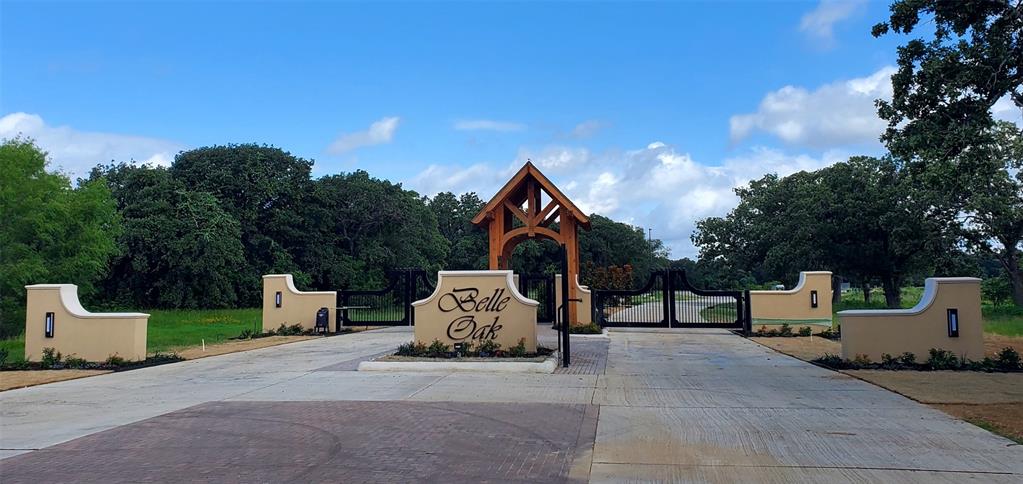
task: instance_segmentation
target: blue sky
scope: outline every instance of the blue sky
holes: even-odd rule
[[[889,77],[900,38],[872,39],[869,26],[886,18],[887,4],[854,1],[600,4],[462,3],[63,3],[4,1],[0,11],[0,136],[29,135],[50,152],[54,165],[75,176],[109,159],[167,164],[178,150],[212,144],[251,142],[272,144],[316,161],[315,175],[362,169],[430,195],[441,190],[476,191],[486,199],[529,157],[585,209],[650,228],[668,243],[676,257],[696,254],[688,238],[697,219],[725,213],[736,203],[730,188],[771,171],[785,174],[837,162],[852,154],[881,152],[877,137],[883,125],[873,112],[872,100],[890,95]]]

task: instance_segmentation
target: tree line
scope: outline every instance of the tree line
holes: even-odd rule
[[[692,239],[700,249],[700,261],[760,280],[778,279],[792,282],[799,270],[829,269],[865,289],[866,298],[872,285],[882,287],[888,307],[900,306],[900,286],[929,275],[983,275],[991,278],[984,286],[991,299],[1008,298],[1023,307],[1023,133],[1018,125],[992,118],[992,106],[1006,98],[1023,114],[1023,7],[1019,2],[997,1],[947,2],[936,0],[900,0],[892,3],[890,19],[873,27],[873,35],[913,34],[919,25],[926,25],[930,38],[913,38],[898,49],[898,71],[892,76],[893,99],[876,101],[879,116],[889,124],[881,138],[889,153],[880,157],[857,157],[818,171],[798,173],[782,178],[770,174],[735,190],[741,203],[726,216],[700,220]]]
[[[446,191],[429,198],[363,171],[312,178],[312,162],[275,147],[250,144],[204,147],[179,153],[168,168],[120,163],[97,166],[75,186],[67,176],[47,170],[48,156],[30,140],[16,138],[0,144],[0,210],[4,215],[0,235],[0,332],[5,336],[21,333],[24,321],[24,285],[38,283],[77,283],[84,302],[101,309],[254,307],[260,304],[262,274],[292,273],[299,287],[324,290],[382,288],[388,269],[411,267],[435,270],[486,269],[488,249],[487,233],[469,222],[485,204],[474,192],[457,196]],[[659,240],[647,240],[640,229],[594,214],[591,231],[580,233],[581,258],[587,267],[630,266],[639,277],[663,265],[666,252]],[[558,269],[558,245],[549,241],[530,241],[520,244],[513,255],[512,268],[520,273],[551,273]]]

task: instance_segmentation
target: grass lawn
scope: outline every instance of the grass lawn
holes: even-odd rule
[[[207,344],[222,342],[232,337],[236,337],[243,331],[247,329],[260,332],[262,323],[262,308],[246,308],[244,309],[195,310],[153,310],[145,311],[151,315],[148,326],[147,350],[149,353],[166,352],[169,348],[200,345],[204,339]]]
[[[237,336],[246,329],[257,331],[261,331],[262,317],[260,307],[240,309],[191,310],[152,310],[142,311],[150,314],[147,335],[147,349],[148,353],[165,352],[172,348],[201,345],[203,340],[208,344],[218,343]],[[8,362],[24,360],[24,344],[23,335],[18,338],[0,341],[0,348],[9,350]]]

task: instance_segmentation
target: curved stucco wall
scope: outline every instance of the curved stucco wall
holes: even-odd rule
[[[753,325],[766,325],[787,323],[795,325],[832,325],[832,273],[828,271],[806,271],[800,273],[799,283],[793,289],[781,291],[750,291]],[[817,294],[817,307],[813,307],[811,294],[815,290]]]
[[[931,348],[951,351],[957,356],[978,360],[984,358],[983,327],[981,309],[980,279],[964,277],[949,278],[926,278],[924,294],[920,302],[911,309],[889,310],[851,310],[838,312],[841,328],[842,358],[852,359],[859,355],[865,355],[875,361],[880,361],[882,354],[897,356],[905,352],[913,353],[919,362],[925,361]],[[956,309],[958,313],[959,337],[950,337],[948,327],[948,309]]]
[[[522,295],[518,290],[511,270],[484,270],[480,271],[439,271],[436,289],[428,298],[412,303],[416,321],[414,332],[416,340],[428,345],[435,340],[451,345],[460,342],[471,342],[474,346],[486,339],[491,339],[506,349],[516,346],[520,340],[524,340],[527,352],[535,352],[537,345],[537,309],[539,303]]]
[[[269,330],[276,329],[282,324],[288,326],[299,324],[306,329],[315,329],[316,312],[323,307],[328,308],[329,314],[328,327],[331,332],[335,331],[337,294],[333,291],[302,292],[296,288],[291,274],[273,274],[263,276],[263,295],[262,328],[264,332]],[[281,292],[282,298],[281,307],[276,307],[276,292]]]
[[[581,301],[573,303],[577,309],[577,325],[588,325],[592,323],[592,297],[591,292],[588,287],[580,285],[578,275],[577,275],[574,282],[576,287],[576,293]],[[555,274],[555,298],[556,304],[555,311],[563,304],[561,274]],[[561,317],[559,312],[558,318]]]
[[[114,355],[130,361],[140,361],[146,358],[147,329],[149,314],[141,313],[91,313],[83,308],[78,298],[76,284],[44,284],[26,286],[27,298],[25,337],[25,360],[39,362],[44,348],[53,348],[64,356],[75,356],[91,362],[101,362]],[[45,322],[47,313],[54,313],[53,337],[46,337]]]

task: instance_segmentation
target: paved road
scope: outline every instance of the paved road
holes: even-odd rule
[[[307,341],[271,348],[0,393],[0,444],[7,459],[0,461],[2,482],[277,481],[393,482],[406,480],[524,482],[592,481],[597,482],[673,481],[682,482],[824,482],[847,481],[902,482],[1023,482],[1023,447],[869,384],[795,360],[728,333],[710,330],[663,333],[648,331],[611,332],[610,342],[573,337],[579,366],[551,375],[372,373],[352,371],[357,361],[390,349],[411,336],[399,329]]]
[[[623,308],[608,316],[608,321],[615,322],[656,323],[664,321],[664,306],[662,302],[654,301]],[[689,296],[689,299],[675,301],[678,320],[686,322],[695,323],[712,322],[705,319],[701,313],[703,309],[716,304],[722,303],[722,298]]]

